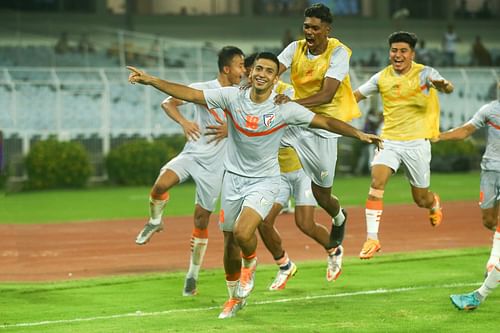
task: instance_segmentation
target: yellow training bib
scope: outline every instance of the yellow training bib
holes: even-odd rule
[[[439,117],[440,113],[439,102],[436,89],[431,88],[427,94],[423,93],[428,89],[427,85],[421,85],[420,75],[425,66],[420,64],[412,63],[412,67],[409,72],[403,75],[397,75],[391,66],[386,67],[381,73],[378,83],[379,90],[383,104],[384,125],[382,130],[381,137],[385,139],[405,141],[430,138],[437,136],[439,133]]]
[[[325,76],[330,64],[330,60],[333,52],[336,47],[341,46],[348,50],[349,58],[352,53],[350,49],[335,38],[329,38],[326,51],[314,59],[308,59],[307,54],[308,52],[305,40],[298,41],[298,45],[293,58],[291,68],[291,82],[295,90],[295,99],[305,98],[317,93],[321,90]],[[352,91],[349,74],[347,75],[341,83],[331,102],[326,104],[308,108],[313,112],[345,121],[350,121],[355,118],[359,117],[361,113]]]

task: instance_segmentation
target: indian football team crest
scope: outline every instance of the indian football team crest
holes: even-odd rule
[[[275,115],[273,114],[265,114],[264,116],[263,114],[264,124],[267,127],[271,127],[272,124],[275,118]]]

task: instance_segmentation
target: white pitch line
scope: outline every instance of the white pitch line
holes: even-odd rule
[[[177,309],[152,312],[146,312],[136,311],[138,312],[93,317],[42,321],[0,325],[0,329],[7,328],[40,326],[58,324],[66,324],[70,323],[94,321],[130,317],[146,317],[166,315],[176,313],[198,312],[210,310],[220,309],[220,306],[212,306],[212,307]],[[273,300],[252,302],[251,305],[265,305],[270,304],[303,301],[327,298],[349,297],[353,296],[377,294],[400,293],[420,290],[442,288],[450,288],[481,285],[477,282],[475,283],[467,283],[449,284],[433,286],[410,287],[390,289],[379,289],[337,294],[332,294],[308,296],[293,298],[277,299]]]

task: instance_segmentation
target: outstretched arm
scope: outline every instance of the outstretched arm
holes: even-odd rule
[[[431,79],[430,81],[435,88],[439,91],[448,94],[453,92],[454,88],[453,84],[449,81],[444,79],[438,80],[433,80]]]
[[[356,138],[364,142],[376,144],[379,149],[382,148],[382,139],[376,135],[370,134],[365,133],[359,130],[343,121],[337,119],[316,114],[313,118],[310,124],[310,128],[319,128],[323,129],[345,136]]]
[[[184,103],[183,101],[172,97],[168,97],[164,102],[162,102],[161,106],[164,111],[169,117],[180,125],[183,129],[185,135],[187,139],[190,139],[195,141],[199,139],[201,134],[198,124],[194,122],[187,120],[181,113],[177,107]]]
[[[461,140],[466,138],[473,134],[476,130],[475,126],[469,123],[468,123],[456,128],[455,128],[443,133],[440,133],[438,140],[434,140],[436,141],[451,140]]]
[[[164,80],[158,78],[148,74],[144,71],[143,71],[131,66],[126,66],[131,72],[129,76],[129,82],[133,84],[138,83],[145,85],[150,85],[163,92],[174,97],[185,101],[192,102],[197,104],[206,105],[206,102],[204,96],[203,91],[191,88],[185,85],[175,83]]]

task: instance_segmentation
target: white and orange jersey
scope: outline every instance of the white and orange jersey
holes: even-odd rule
[[[186,143],[182,153],[192,154],[195,159],[199,160],[202,164],[209,163],[215,159],[221,159],[223,158],[226,146],[226,139],[222,139],[219,143],[214,142],[208,143],[210,137],[205,135],[206,127],[210,125],[219,125],[218,121],[226,122],[226,116],[223,110],[219,108],[208,109],[207,107],[193,103],[189,104],[194,108],[194,122],[196,122],[200,131],[200,137],[196,140],[189,139]],[[216,79],[209,81],[192,83],[188,86],[198,90],[220,88],[221,86],[218,80]]]
[[[220,108],[225,110],[228,118],[228,138],[225,162],[225,168],[230,172],[246,177],[261,177],[278,176],[280,172],[278,161],[278,151],[283,134],[287,125],[294,125],[304,127],[308,127],[314,116],[312,112],[297,103],[291,102],[280,105],[274,103],[275,92],[271,94],[267,100],[261,103],[254,103],[250,98],[250,89],[242,90],[232,87],[225,87],[218,89],[204,90],[205,99],[209,108]]]
[[[485,151],[482,158],[481,167],[482,170],[496,171],[497,173],[500,169],[500,100],[495,100],[481,107],[480,109],[472,118],[468,123],[473,125],[477,129],[484,127],[487,128],[487,142]]]

